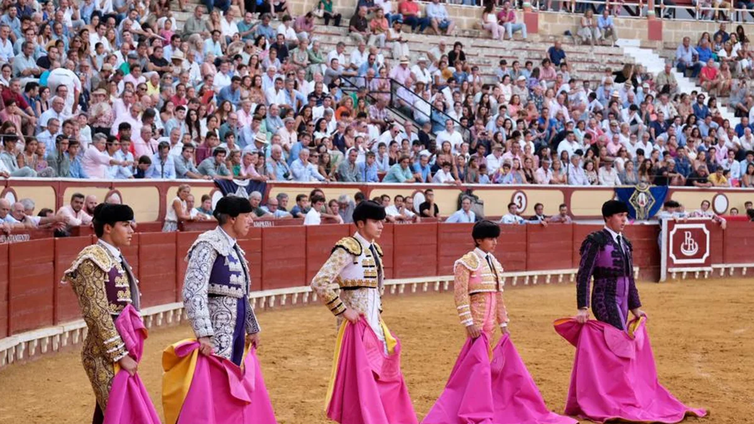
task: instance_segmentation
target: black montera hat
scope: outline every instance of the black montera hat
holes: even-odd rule
[[[491,221],[487,220],[483,220],[476,223],[473,228],[472,232],[472,236],[474,240],[480,239],[491,238],[498,238],[500,234],[500,230],[499,226]]]
[[[361,201],[356,207],[352,215],[354,223],[362,221],[366,222],[367,219],[382,220],[386,219],[386,215],[384,207],[375,202],[371,201]]]
[[[252,212],[252,207],[248,199],[237,196],[230,195],[222,198],[216,204],[213,214],[216,219],[220,213],[233,217],[237,217],[239,214]]]
[[[628,209],[627,205],[623,202],[615,200],[609,200],[603,204],[602,209],[602,214],[605,219],[613,215],[620,213],[628,213]]]
[[[95,207],[93,215],[93,221],[102,225],[106,224],[113,225],[118,222],[130,221],[134,221],[134,212],[130,206],[122,204],[115,204],[101,203]]]

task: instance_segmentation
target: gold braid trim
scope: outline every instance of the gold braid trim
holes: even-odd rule
[[[472,251],[466,254],[459,259],[455,262],[454,267],[460,264],[466,268],[470,271],[475,271],[479,269],[481,264],[478,255]]]
[[[68,275],[75,273],[84,261],[89,260],[101,270],[107,274],[114,265],[110,255],[106,252],[105,248],[97,244],[93,244],[84,248],[63,275],[63,281],[70,281],[71,277]]]
[[[341,248],[350,254],[357,257],[361,256],[363,248],[361,244],[358,240],[353,237],[344,237],[337,242],[332,251],[334,252],[336,249]]]

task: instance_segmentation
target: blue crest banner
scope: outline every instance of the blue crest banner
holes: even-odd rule
[[[223,180],[219,179],[214,181],[217,186],[224,196],[231,195],[248,198],[252,192],[257,191],[264,195],[266,188],[266,182],[261,181],[243,180]]]
[[[647,220],[653,217],[660,209],[665,201],[668,191],[668,186],[650,186],[646,184],[640,184],[633,187],[622,187],[616,188],[616,194],[619,200],[627,204],[629,212],[629,218],[639,220]]]

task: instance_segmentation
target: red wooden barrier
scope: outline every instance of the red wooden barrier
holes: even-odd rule
[[[473,224],[443,224],[438,226],[437,237],[437,255],[438,259],[437,270],[437,275],[452,275],[454,271],[453,267],[456,260],[465,254],[474,249],[475,245],[471,236]]]
[[[573,245],[573,225],[553,225],[545,227],[541,225],[529,224],[524,226],[527,233],[526,254],[526,270],[532,271],[554,269],[570,269],[573,265],[572,257]]]
[[[14,244],[9,251],[9,335],[53,325],[53,291],[55,275],[54,262],[54,239],[44,239]]]
[[[174,302],[178,300],[177,293],[176,272],[177,238],[177,233],[139,233],[139,248],[138,255],[141,266],[139,271],[140,287],[142,295],[141,303],[142,307],[146,307]]]
[[[335,243],[342,238],[350,235],[350,229],[349,225],[337,224],[329,224],[331,225],[309,226],[306,227],[306,271],[305,283],[309,283],[316,274],[322,265],[328,258]]]
[[[392,226],[394,231],[393,236],[393,274],[395,278],[408,278],[435,275],[437,270],[437,223],[421,223],[419,224]],[[389,255],[389,251],[384,254]]]
[[[140,280],[140,273],[139,275],[140,267],[139,253],[140,235],[138,234],[133,234],[132,237],[131,246],[121,247],[121,252],[124,256],[127,262],[131,266],[133,274],[136,278]],[[93,242],[96,242],[96,237],[93,236]],[[141,284],[141,281],[138,282]]]
[[[248,234],[243,238],[238,241],[239,245],[244,251],[246,254],[246,258],[249,263],[251,282],[251,290],[253,291],[262,290],[262,270],[263,266],[262,247],[262,228],[250,228]]]
[[[710,248],[711,264],[729,263],[737,263],[735,262],[727,262],[724,258],[724,247],[725,243],[724,238],[728,239],[736,237],[736,231],[735,227],[724,230],[718,225],[713,222],[707,223],[707,228],[710,232]],[[754,255],[750,254],[745,262],[750,262]],[[737,221],[738,229],[742,228],[741,223]],[[744,227],[752,227],[749,225],[744,225]]]
[[[722,263],[731,264],[752,263],[754,260],[754,223],[750,222],[728,222],[725,232],[725,242],[723,247],[724,257]],[[712,247],[713,253],[716,249]],[[715,263],[713,255],[713,264]]]
[[[582,244],[585,239],[591,232],[600,230],[604,226],[596,225],[580,225],[572,224],[573,230],[573,237],[572,268],[578,268],[581,260],[580,249]],[[558,225],[566,225],[564,224],[552,224],[551,227]]]
[[[0,340],[8,335],[8,321],[9,277],[9,245],[0,245]]]
[[[639,266],[641,279],[649,278],[655,281],[659,280],[660,270],[660,262],[659,264],[660,253],[658,241],[659,231],[659,226],[649,225],[629,225],[625,227],[625,234],[628,240],[632,243],[633,249],[633,256],[634,266]]]
[[[92,244],[92,236],[86,236],[84,237],[79,237],[59,238],[55,239],[55,259],[54,263],[55,267],[54,290],[54,323],[60,323],[70,321],[80,318],[80,310],[77,298],[69,282],[62,285],[61,281],[64,271],[67,270],[83,248]]]
[[[266,290],[286,287],[301,286],[306,284],[306,241],[302,227],[269,227],[262,230],[262,256],[264,260],[264,265],[262,271],[262,285],[261,289]]]
[[[500,224],[501,232],[496,250],[495,255],[502,265],[505,272],[522,271],[526,269],[527,243],[527,230],[525,225],[506,225]]]

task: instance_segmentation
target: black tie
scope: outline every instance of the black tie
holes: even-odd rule
[[[381,261],[373,244],[370,245],[370,250],[374,258],[375,264],[377,268],[378,274],[378,278],[379,280],[382,276],[382,266]]]
[[[496,285],[499,284],[499,277],[497,273],[497,271],[493,264],[493,263],[489,254],[485,256],[487,257],[486,258],[487,262],[491,270],[495,277],[496,281]]]
[[[164,160],[161,160],[160,165],[161,163],[161,178],[164,179],[164,168],[165,164]]]

